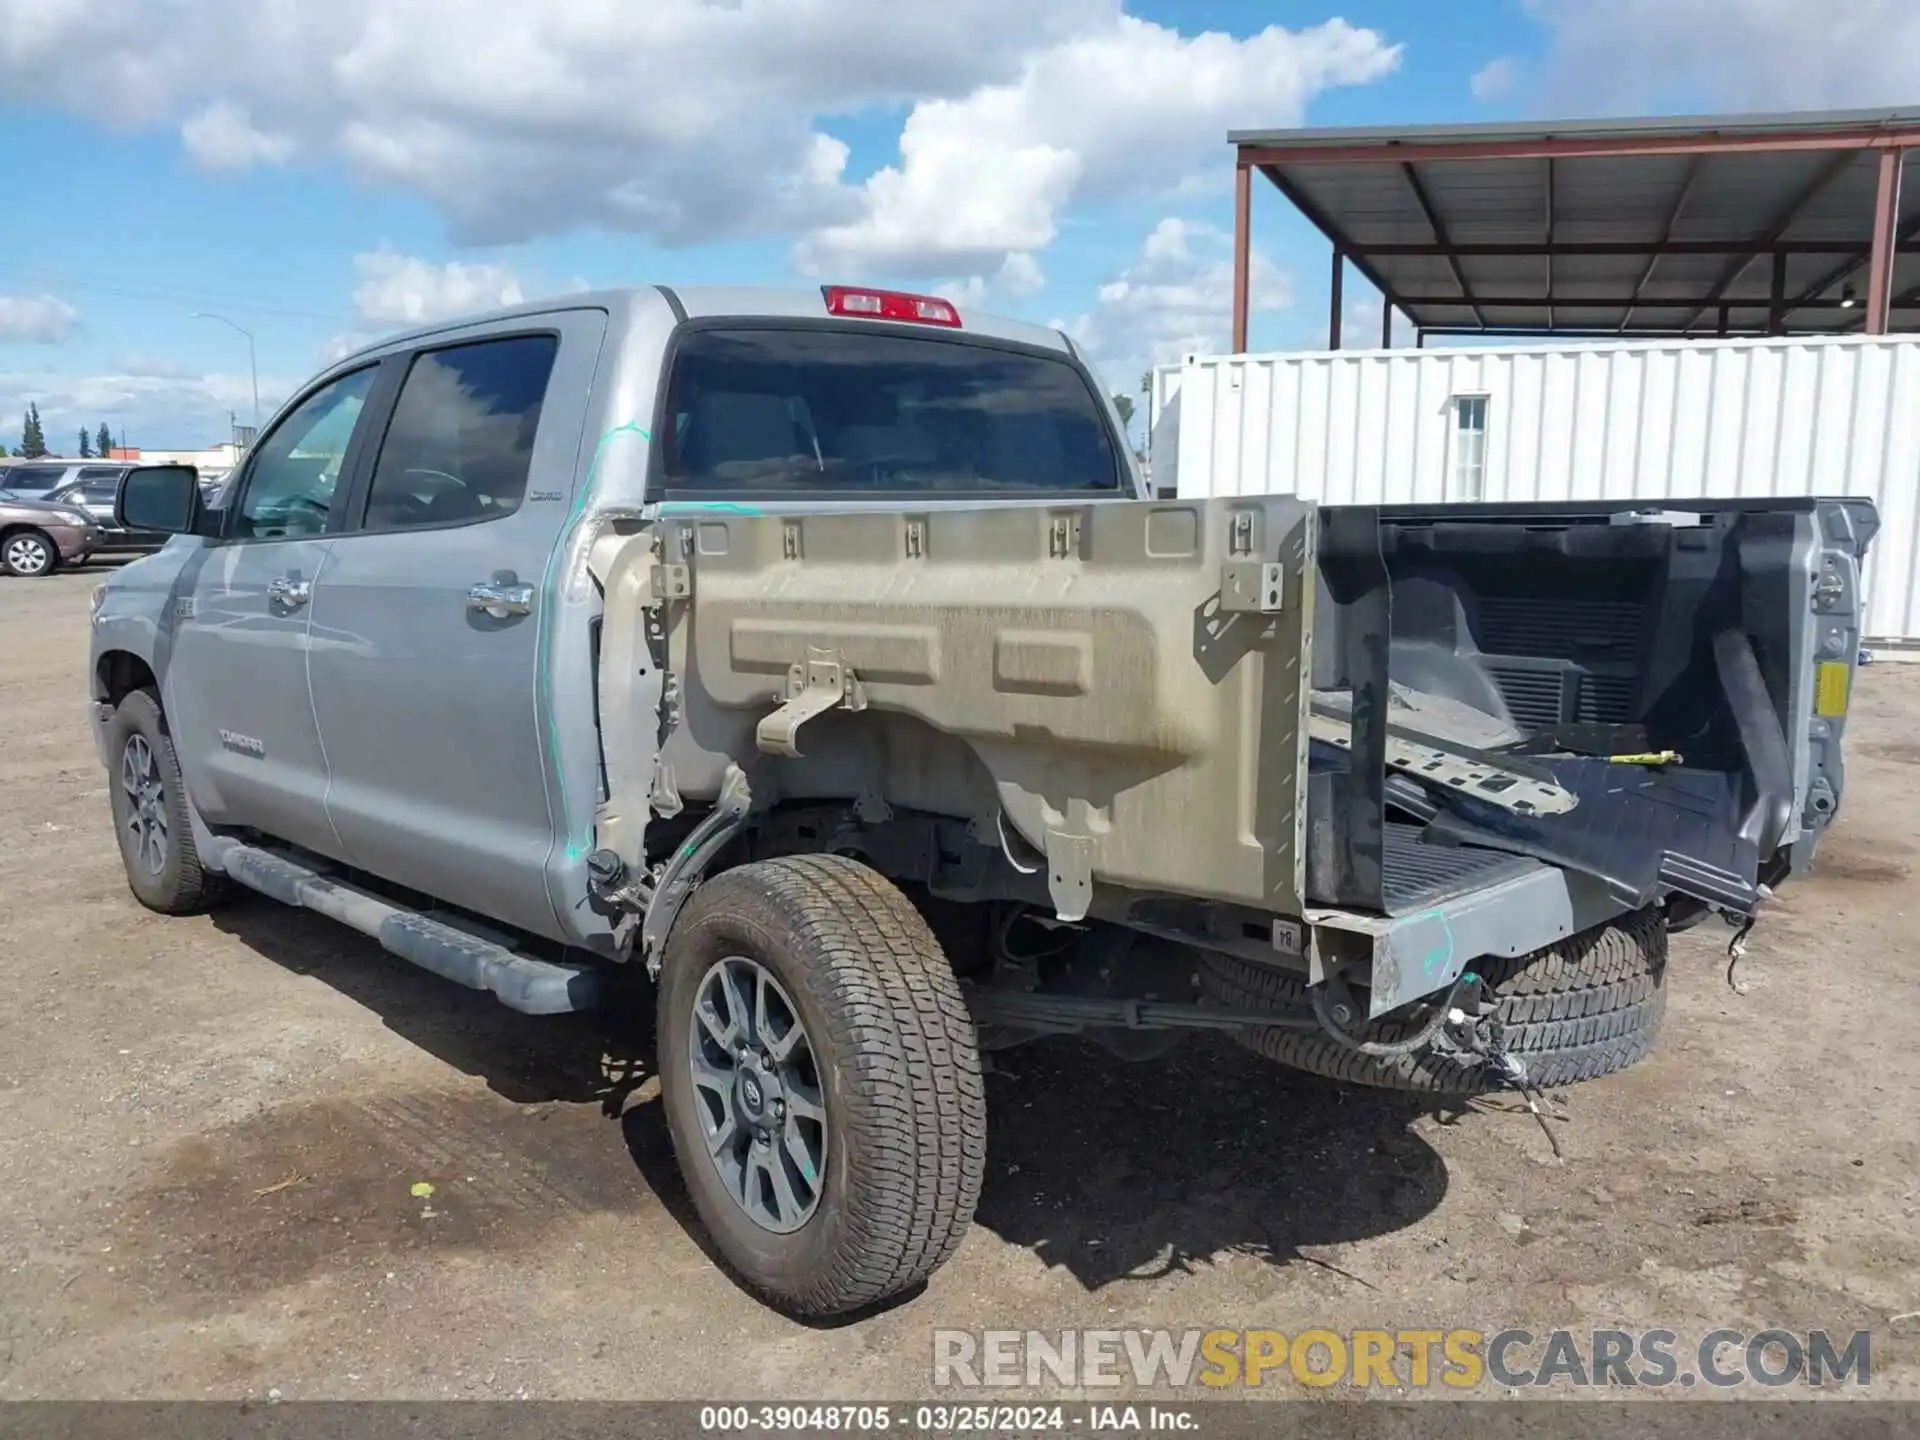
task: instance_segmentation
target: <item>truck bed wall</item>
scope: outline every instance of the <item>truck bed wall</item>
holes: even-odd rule
[[[1304,772],[1304,652],[1312,629],[1314,509],[1287,497],[1260,499],[763,517],[725,512],[659,522],[660,557],[644,535],[600,567],[610,598],[641,592],[630,575],[684,553],[692,595],[667,607],[665,647],[678,698],[669,698],[660,758],[678,795],[695,804],[716,794],[728,760],[743,764],[760,798],[861,797],[970,820],[991,844],[1000,810],[1017,838],[1045,857],[1056,885],[1082,866],[1096,883],[1230,901],[1297,915],[1302,887],[1300,779]],[[801,727],[797,760],[760,752],[754,728],[786,699],[794,669],[831,656],[854,672],[864,710],[832,710]],[[1220,610],[1223,565],[1258,558],[1285,566],[1287,603],[1276,615]],[[603,665],[603,710],[647,701],[644,686],[625,693]],[[612,727],[613,743],[650,744],[650,717]]]
[[[1476,705],[1528,732],[1572,722],[1645,727],[1647,749],[1680,751],[1692,766],[1738,774],[1749,759],[1715,659],[1715,636],[1729,630],[1747,637],[1791,758],[1793,794],[1786,843],[1829,819],[1843,783],[1844,682],[1840,711],[1815,697],[1816,665],[1851,671],[1859,642],[1862,560],[1878,520],[1865,501],[1696,502],[1681,507],[1681,523],[1634,523],[1621,506],[1326,508],[1322,534],[1333,534],[1341,515],[1365,516],[1377,529],[1390,600],[1390,679]],[[1315,688],[1349,688],[1353,680],[1338,664],[1351,608],[1329,603],[1323,593],[1315,649]],[[1834,593],[1816,602],[1816,585],[1825,580]]]

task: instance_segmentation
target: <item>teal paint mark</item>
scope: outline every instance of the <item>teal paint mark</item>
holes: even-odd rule
[[[572,508],[551,551],[542,578],[536,654],[536,687],[539,705],[546,722],[549,763],[556,787],[556,810],[564,829],[564,774],[560,755],[558,718],[552,695],[550,659],[558,589],[556,573],[570,549],[575,529],[592,496],[595,482],[607,447],[621,435],[633,434],[644,444],[650,443],[650,432],[632,419],[607,431],[598,439],[586,473],[577,489]],[[579,862],[591,848],[591,832],[564,835],[563,856],[570,862]]]
[[[753,517],[766,513],[761,507],[734,502],[714,501],[689,501],[666,504],[661,507],[661,513],[668,514],[686,511],[715,511]]]
[[[1430,978],[1435,972],[1444,970],[1451,962],[1454,952],[1454,939],[1449,922],[1443,911],[1433,908],[1418,918],[1437,922],[1441,925],[1443,938],[1439,943],[1430,947],[1422,961],[1422,974]]]

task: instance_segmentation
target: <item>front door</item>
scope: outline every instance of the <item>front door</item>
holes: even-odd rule
[[[210,824],[248,827],[328,855],[340,850],[325,811],[327,771],[308,687],[311,595],[328,562],[333,501],[376,373],[371,366],[335,379],[313,391],[258,443],[241,478],[222,537],[189,555],[175,593],[172,648],[162,678],[163,700],[188,788]]]
[[[314,642],[310,666],[315,710],[330,765],[329,816],[353,864],[386,879],[537,934],[560,934],[544,873],[554,843],[541,671],[541,620],[555,547],[568,526],[585,408],[605,321],[598,312],[570,312],[537,321],[537,333],[480,333],[412,355],[383,437],[355,494],[353,523],[337,538],[311,604],[314,633],[357,637],[354,646]]]

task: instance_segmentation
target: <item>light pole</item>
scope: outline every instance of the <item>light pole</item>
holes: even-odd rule
[[[207,312],[193,312],[193,318],[204,318],[225,324],[245,337],[248,344],[253,406],[253,432],[257,438],[260,422],[257,372],[257,364],[255,356],[255,342],[253,333],[224,316]]]

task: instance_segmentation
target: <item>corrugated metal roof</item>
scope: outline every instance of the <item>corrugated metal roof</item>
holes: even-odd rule
[[[1272,146],[1382,144],[1425,144],[1533,139],[1631,139],[1775,134],[1857,129],[1863,127],[1920,125],[1920,107],[1752,113],[1737,115],[1567,119],[1551,121],[1506,121],[1418,126],[1319,127],[1284,130],[1237,130],[1229,133],[1228,143]]]
[[[1231,132],[1235,145],[1254,148],[1257,167],[1422,329],[1717,331],[1723,305],[1731,332],[1764,330],[1768,321],[1778,251],[1791,333],[1838,332],[1858,328],[1864,312],[1879,151],[1826,148],[1717,150],[1707,153],[1551,154],[1541,148],[1551,142],[1803,142],[1882,131],[1920,138],[1920,108],[1742,116]],[[1899,254],[1894,269],[1892,329],[1920,329],[1920,183],[1906,186],[1895,234],[1915,252]],[[1507,157],[1477,148],[1509,144],[1530,149]]]

